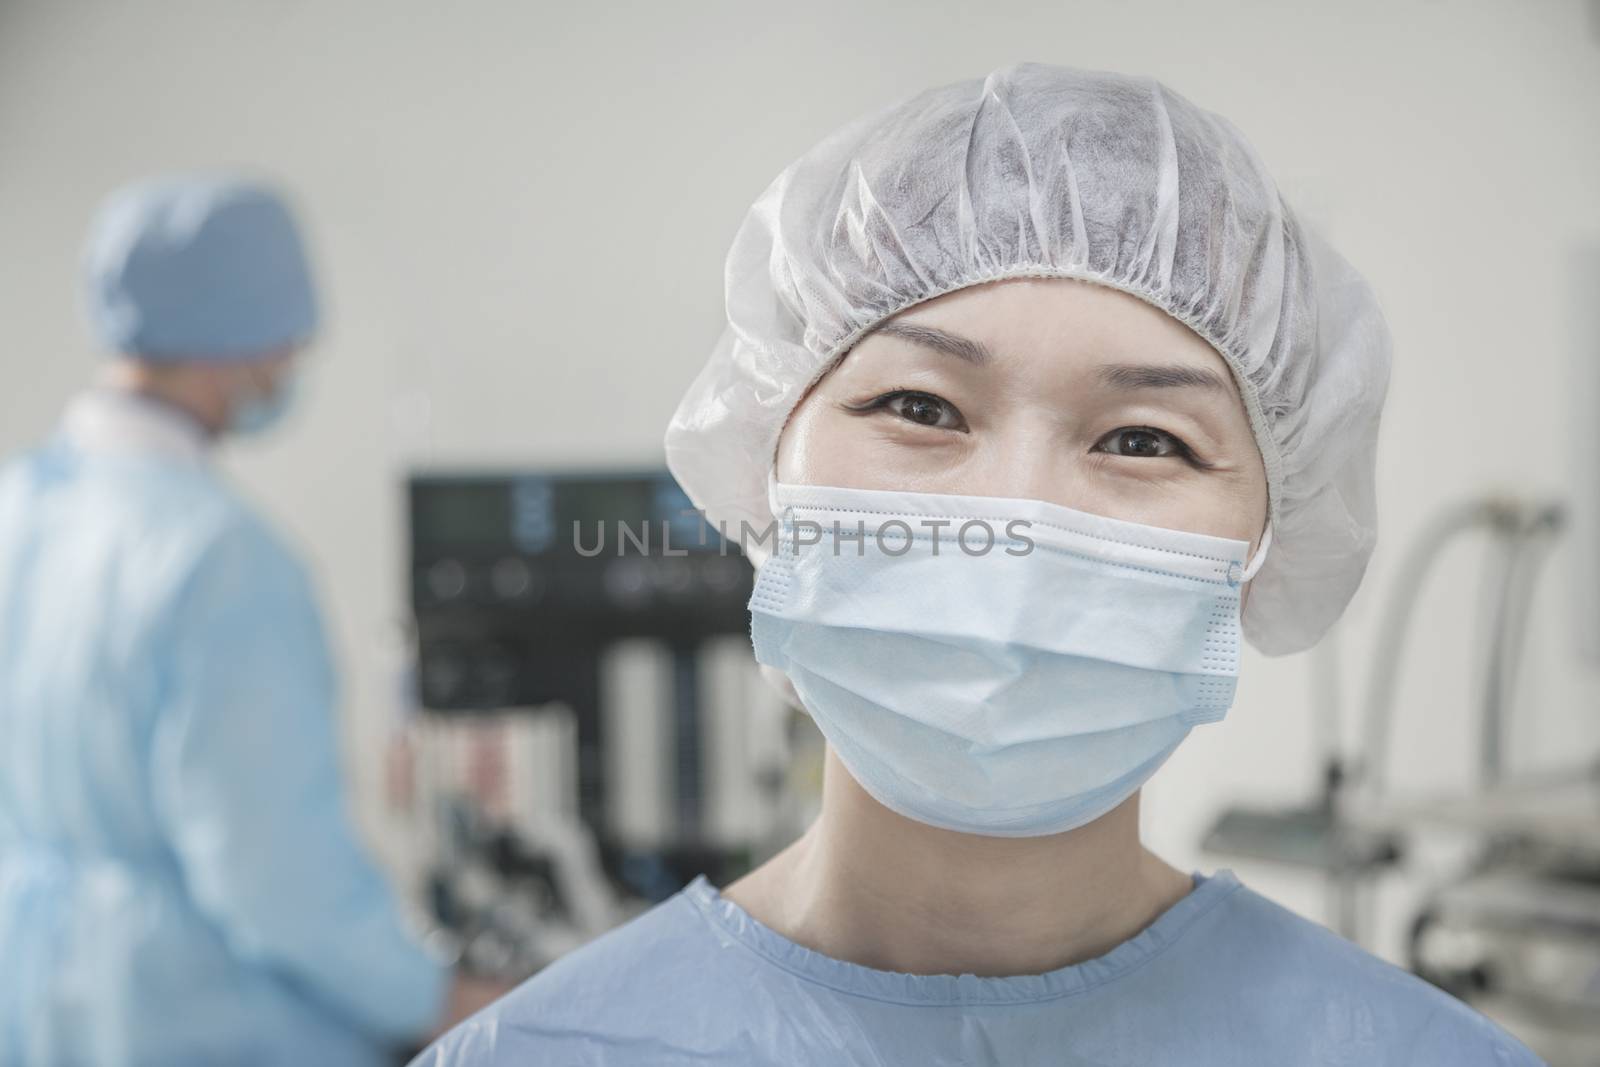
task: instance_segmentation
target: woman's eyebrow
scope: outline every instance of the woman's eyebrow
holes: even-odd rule
[[[994,361],[991,352],[979,342],[929,326],[890,321],[876,328],[876,332],[901,339],[954,356],[977,366],[982,366]]]
[[[1211,369],[1184,364],[1105,364],[1096,369],[1099,377],[1109,387],[1128,390],[1154,388],[1196,387],[1226,394],[1232,391],[1231,382]]]
[[[1109,387],[1126,390],[1161,388],[1191,387],[1231,394],[1232,382],[1211,369],[1185,364],[1105,364],[1096,369],[1098,377]],[[892,321],[879,326],[875,331],[959,358],[973,365],[982,366],[993,362],[992,352],[980,342],[930,326]]]

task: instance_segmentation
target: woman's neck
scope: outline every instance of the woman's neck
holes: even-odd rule
[[[1192,880],[1145,850],[1138,839],[1138,794],[1108,814],[1079,829],[1046,837],[999,838],[949,832],[909,820],[883,807],[862,789],[828,750],[821,815],[799,840],[756,871],[726,888],[723,895],[784,936],[828,956],[877,969],[917,974],[974,974],[987,977],[1036,974],[1099,956],[1138,933],[1192,888]]]

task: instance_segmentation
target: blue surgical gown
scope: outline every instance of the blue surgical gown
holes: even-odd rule
[[[874,970],[820,955],[760,924],[702,878],[645,914],[563,958],[438,1040],[412,1067],[510,1067],[521,1064],[770,1067],[975,1067],[1165,1067],[1510,1067],[1539,1063],[1532,1053],[1486,1019],[1453,998],[1246,889],[1229,872],[1195,879],[1195,888],[1138,935],[1098,958],[1039,975],[1019,977],[919,976]]]
[[[383,879],[359,846],[343,810],[333,715],[334,680],[308,578],[290,551],[202,459],[84,454],[59,439],[0,468],[0,1065],[361,1065],[391,1062],[389,1045],[419,1039],[441,1010],[444,974],[409,936]]]

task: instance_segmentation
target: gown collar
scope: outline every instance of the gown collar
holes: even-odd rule
[[[1016,1004],[1048,1000],[1085,992],[1139,967],[1175,943],[1194,922],[1242,887],[1232,871],[1222,870],[1209,877],[1194,873],[1194,888],[1139,933],[1100,956],[1040,974],[1009,977],[985,977],[973,975],[916,975],[875,969],[829,957],[785,938],[727,899],[702,874],[681,892],[725,941],[737,942],[789,973],[840,992],[899,1003],[922,1005]]]
[[[152,455],[195,460],[203,459],[208,454],[211,437],[198,420],[174,405],[146,394],[126,389],[100,387],[87,390],[74,397],[65,408],[58,429],[59,436],[78,451],[93,454]]]

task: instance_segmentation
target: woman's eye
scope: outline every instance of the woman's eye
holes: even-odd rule
[[[1112,454],[1121,456],[1158,458],[1169,456],[1188,457],[1189,450],[1183,442],[1165,431],[1148,427],[1124,427],[1116,430],[1102,438],[1100,444],[1106,446],[1104,450]]]
[[[931,394],[907,391],[887,394],[879,400],[880,405],[902,418],[922,426],[941,429],[964,430],[966,426],[961,414],[951,403]]]

